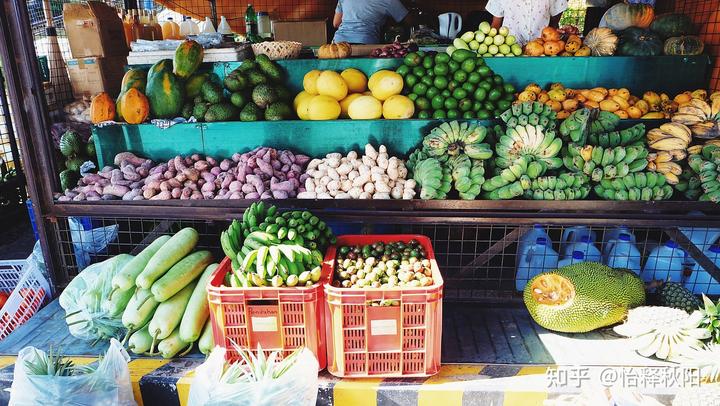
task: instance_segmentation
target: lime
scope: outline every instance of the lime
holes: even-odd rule
[[[415,104],[418,109],[423,110],[429,110],[431,106],[430,102],[427,98],[423,97],[419,97],[415,100]]]
[[[462,117],[465,119],[471,119],[475,118],[475,113],[472,111],[468,111],[464,112]]]
[[[404,77],[408,74],[410,73],[410,67],[406,65],[401,65],[401,66],[397,68],[396,73]]]
[[[485,100],[487,96],[487,91],[484,87],[479,87],[474,93],[473,95],[474,99],[480,102]]]
[[[436,65],[441,63],[446,64],[451,60],[451,56],[446,53],[442,52],[435,55],[435,63]]]
[[[492,70],[487,66],[482,66],[477,68],[477,72],[483,77],[488,77],[492,75]]]
[[[471,110],[473,106],[473,102],[468,98],[464,98],[458,103],[458,107],[461,111],[466,112]]]
[[[408,54],[407,54],[404,59],[404,63],[406,66],[413,67],[418,66],[422,62],[422,58],[418,53],[412,52]]]
[[[490,101],[486,101],[484,104],[484,109],[489,111],[490,112],[494,111],[495,109],[495,105],[491,102]]]
[[[431,99],[434,97],[439,95],[441,90],[434,86],[430,86],[425,94],[425,97],[429,98],[427,99]]]
[[[485,66],[486,64],[485,60],[481,57],[477,57],[476,60],[476,67],[478,67]]]
[[[445,98],[441,95],[435,95],[431,100],[431,107],[435,110],[442,109],[444,106],[444,102]]]
[[[453,76],[454,80],[460,83],[463,83],[467,81],[468,73],[462,70],[459,70],[455,72]]]
[[[444,98],[446,98],[451,97],[452,93],[449,89],[445,89],[441,92],[441,96]]]
[[[472,111],[477,112],[483,109],[483,103],[480,101],[475,101],[473,104]]]
[[[418,97],[418,95],[414,93],[411,93],[407,96],[410,100],[415,101]]]
[[[447,118],[450,119],[456,119],[458,118],[460,114],[458,110],[452,109],[447,111]]]
[[[505,83],[503,87],[506,94],[509,93],[511,94],[516,92],[516,88],[511,84],[509,83]]]
[[[448,62],[448,64],[450,72],[454,72],[460,69],[460,64],[457,62],[453,60],[452,60]]]
[[[423,58],[422,65],[425,69],[430,69],[433,67],[434,63],[433,57],[429,56],[426,56]]]
[[[440,63],[435,65],[433,69],[434,73],[438,76],[446,76],[449,72],[449,67],[447,63]]]
[[[465,82],[462,86],[461,88],[467,92],[468,94],[472,94],[475,90],[477,88],[473,84],[469,82]]]
[[[476,67],[476,63],[475,58],[471,58],[466,60],[461,63],[461,69],[468,74],[474,71]]]
[[[492,79],[493,79],[494,84],[500,85],[503,84],[503,78],[499,75],[495,74],[497,75],[493,75]]]
[[[422,58],[424,58],[426,56],[426,52],[424,51],[417,51],[416,54]]]
[[[458,106],[458,101],[455,99],[451,97],[450,98],[446,98],[444,101],[444,107],[449,110],[454,109],[456,109]]]
[[[497,102],[498,107],[498,111],[499,110],[503,112],[509,109],[511,105],[511,102],[506,100],[501,100]]]
[[[446,77],[442,76],[436,76],[433,80],[433,85],[439,89],[444,89],[448,87],[448,81]]]
[[[461,85],[455,80],[453,80],[449,82],[448,86],[448,90],[453,91]]]
[[[408,88],[412,88],[417,82],[418,84],[418,77],[411,73],[407,74],[404,78],[404,82],[405,84]]]
[[[426,94],[428,87],[425,83],[418,83],[412,88],[412,92],[418,94],[416,95],[422,96]]]
[[[479,84],[479,87],[484,89],[487,91],[488,91],[493,88],[492,83],[491,83],[487,81],[484,81]]]
[[[482,80],[482,76],[477,72],[473,72],[468,75],[468,83],[475,84],[477,84]]]
[[[418,67],[413,68],[412,73],[419,78],[425,76],[426,72],[426,70],[422,67],[420,66],[416,66]]]
[[[496,101],[500,99],[502,95],[502,92],[497,88],[493,88],[488,94],[488,100],[492,101]],[[413,89],[415,92],[415,87]],[[416,87],[418,86],[420,85],[416,85]]]
[[[430,119],[431,117],[431,115],[429,111],[425,110],[418,112],[417,117],[420,119]]]
[[[447,118],[447,114],[442,110],[437,110],[433,112],[432,118],[437,119],[443,119]]]
[[[515,100],[514,93],[506,93],[508,94],[504,94],[501,100],[511,101],[509,102],[511,102]]]
[[[485,120],[490,119],[492,115],[491,115],[490,111],[486,110],[480,110],[479,112],[478,110],[477,117],[478,119]]]
[[[467,91],[460,87],[461,88],[456,88],[453,92],[453,98],[457,99],[458,100],[465,99],[463,98],[467,97],[468,93]]]
[[[427,75],[421,78],[421,82],[428,86],[428,87],[433,86],[433,77],[427,76]]]
[[[430,77],[434,77],[435,75],[434,71],[431,69],[426,71],[426,76]]]
[[[476,54],[473,52],[469,50],[465,49],[457,49],[456,51],[452,53],[451,58],[452,60],[458,62],[456,63],[461,63],[470,58],[473,58]]]

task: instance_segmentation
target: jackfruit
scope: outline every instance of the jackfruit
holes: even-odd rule
[[[524,293],[524,302],[530,314],[537,323],[548,330],[570,333],[581,333],[618,323],[626,317],[629,309],[643,305],[645,301],[644,283],[633,272],[625,269],[614,269],[598,263],[586,262],[568,266],[535,276],[526,286]]]

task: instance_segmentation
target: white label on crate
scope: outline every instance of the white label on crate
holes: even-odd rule
[[[376,336],[391,335],[397,335],[397,321],[393,319],[389,319],[385,320],[371,320],[371,335]]]
[[[253,331],[258,332],[274,332],[278,331],[277,321],[277,317],[270,316],[272,317],[251,317],[252,323],[252,327]]]

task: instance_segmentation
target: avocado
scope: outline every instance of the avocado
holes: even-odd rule
[[[240,120],[245,122],[258,121],[263,118],[263,111],[258,106],[253,103],[247,103],[240,113]]]
[[[203,102],[201,103],[195,104],[192,114],[198,121],[202,121],[208,109],[209,105],[209,104]]]
[[[290,91],[285,87],[279,86],[280,87],[275,87],[275,90],[278,96],[278,100],[282,101],[291,102],[294,98],[294,97]]]
[[[241,109],[248,103],[249,99],[249,97],[244,93],[240,92],[236,92],[231,95],[231,96],[230,100],[232,104]]]
[[[255,87],[252,93],[252,99],[255,104],[259,107],[264,109],[269,105],[277,101],[278,100],[278,96],[274,88],[266,84],[262,84]]]
[[[223,93],[222,89],[219,85],[215,83],[210,81],[206,81],[201,88],[201,93],[205,101],[213,104],[219,102],[222,97]]]
[[[256,62],[259,68],[270,80],[274,82],[278,82],[282,80],[282,71],[278,65],[272,61],[265,55],[260,55],[256,57]]]
[[[292,110],[288,104],[283,102],[276,102],[269,105],[265,112],[265,119],[268,121],[272,121],[287,120],[292,118],[293,114]]]
[[[79,172],[68,169],[64,169],[59,175],[61,190],[65,191],[66,190],[74,187],[79,179]]]
[[[248,80],[243,75],[239,74],[229,74],[224,80],[224,86],[231,92],[236,92],[246,88],[248,84]]]
[[[242,72],[246,72],[257,68],[257,63],[253,60],[249,59],[245,59],[238,68],[235,69],[235,71]]]
[[[264,74],[259,71],[255,69],[251,70],[246,73],[251,86],[254,87],[261,84],[265,84],[268,83],[268,79]]]
[[[80,157],[76,157],[68,159],[65,162],[65,167],[70,170],[75,172],[79,172],[80,168],[84,161],[85,160],[78,158]]]
[[[181,116],[186,119],[189,119],[192,115],[194,106],[193,103],[188,102],[186,103],[185,103],[181,111]]]
[[[210,122],[227,121],[231,120],[237,113],[237,108],[233,105],[224,101],[223,103],[213,104],[209,106],[205,114],[204,118],[206,122]]]

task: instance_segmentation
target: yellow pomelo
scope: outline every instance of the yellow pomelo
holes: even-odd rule
[[[337,100],[329,96],[323,95],[318,95],[309,100],[308,105],[308,120],[334,120],[338,118],[341,112],[341,107]]]
[[[415,109],[413,101],[407,97],[402,95],[393,95],[383,102],[383,117],[386,119],[406,119],[410,118],[414,115]]]
[[[368,83],[370,91],[374,97],[381,101],[383,101],[394,95],[400,94],[403,88],[403,78],[395,72],[386,70],[381,70],[372,75]]]
[[[297,111],[298,107],[302,101],[312,99],[313,95],[305,91],[300,91],[294,99],[293,104],[293,108]]]
[[[348,114],[351,119],[361,120],[374,119],[379,119],[382,115],[382,103],[373,96],[362,96],[355,99],[350,105],[348,110]]]
[[[317,86],[317,81],[322,72],[318,70],[312,70],[305,74],[303,81],[303,86],[306,92],[312,95],[318,95]]]
[[[339,101],[345,98],[348,93],[348,87],[341,75],[333,71],[323,71],[321,75],[318,78],[316,83],[318,94],[329,96]]]
[[[349,118],[348,111],[350,104],[356,99],[364,95],[361,93],[352,93],[354,94],[349,94],[346,98],[340,101],[341,110],[341,114],[340,117],[345,118]]]
[[[361,93],[367,90],[367,78],[364,73],[354,68],[350,68],[345,70],[341,74],[342,78],[344,79],[350,92],[353,93]]]

